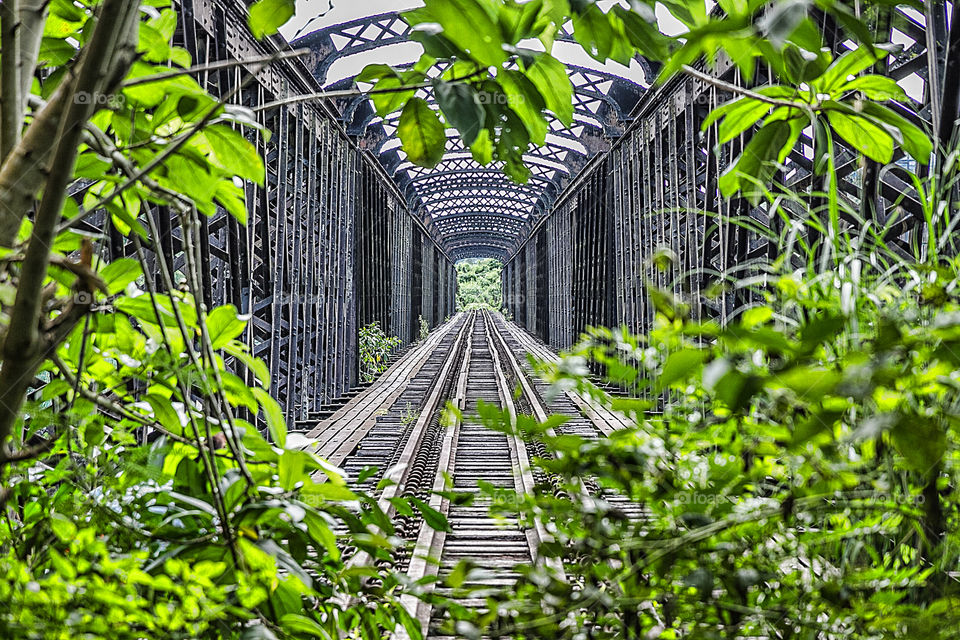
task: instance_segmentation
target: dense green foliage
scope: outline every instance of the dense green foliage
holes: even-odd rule
[[[420,631],[397,601],[399,579],[386,570],[352,567],[346,550],[386,560],[394,547],[393,525],[373,498],[348,490],[340,471],[288,441],[283,410],[270,394],[270,372],[247,348],[248,319],[230,305],[207,309],[200,300],[199,219],[221,208],[246,223],[244,179],[264,185],[264,164],[250,138],[264,135],[251,111],[210,96],[186,71],[192,63],[187,51],[171,45],[179,19],[166,1],[49,2],[27,0],[2,3],[2,166],[0,170],[0,432],[0,638],[179,638],[382,637],[383,630],[406,624],[415,638]],[[159,241],[158,206],[178,217],[182,252],[175,268],[147,253]],[[125,236],[132,256],[106,262],[104,240],[110,232]],[[93,236],[72,230],[79,220],[102,221],[102,233]],[[20,44],[7,28],[18,19]]]
[[[664,62],[662,77],[700,73],[685,65],[726,53],[750,82],[759,57],[773,72],[772,84],[755,87],[714,113],[721,143],[753,133],[720,185],[727,198],[742,192],[788,222],[782,261],[766,266],[759,306],[725,327],[691,321],[682,302],[658,295],[658,328],[647,337],[599,329],[545,374],[632,415],[637,427],[595,442],[553,435],[526,418],[514,423],[488,407],[483,420],[542,440],[553,455],[540,461],[546,482],[520,506],[526,518],[541,517],[556,539],[542,553],[566,560],[566,580],[537,565],[515,586],[483,594],[493,605],[485,616],[454,607],[461,635],[497,634],[521,637],[957,637],[957,605],[957,264],[950,236],[957,156],[944,154],[932,174],[911,181],[927,213],[910,258],[886,248],[882,232],[835,192],[834,143],[840,139],[873,160],[886,163],[897,146],[925,165],[933,148],[927,136],[884,104],[903,95],[889,80],[867,73],[878,57],[869,27],[886,3],[849,5],[831,0],[724,1],[709,15],[703,2],[663,3],[687,29],[672,38],[659,33],[652,1],[608,8],[582,1],[429,0],[407,17],[426,53],[414,68],[367,67],[360,80],[375,82],[374,102],[379,115],[400,111],[399,136],[412,162],[433,165],[443,154],[445,122],[457,130],[479,163],[499,162],[517,181],[529,178],[522,153],[545,140],[548,114],[569,125],[574,111],[567,69],[550,53],[557,30],[571,20],[575,37],[592,57],[627,62],[637,53]],[[288,445],[282,408],[270,396],[268,370],[244,345],[247,321],[233,306],[205,309],[200,300],[199,218],[221,208],[246,223],[244,180],[264,185],[264,164],[249,138],[265,135],[250,111],[212,97],[186,72],[193,60],[172,42],[178,19],[166,0],[21,1],[0,3],[3,108],[0,126],[0,563],[0,636],[22,638],[376,638],[402,624],[414,638],[420,630],[397,601],[404,581],[383,564],[352,566],[346,549],[388,562],[395,543],[393,524],[372,497],[348,490],[339,472],[313,454]],[[813,169],[826,178],[816,198],[783,193],[774,171],[808,125],[813,132]],[[162,205],[181,219],[183,259],[174,269],[147,254],[160,237],[155,211]],[[260,0],[251,6],[250,28],[259,36],[272,34],[294,13],[294,0]],[[834,59],[809,17],[813,8],[828,14],[860,48]],[[596,493],[601,485],[646,505],[650,518],[630,522]],[[616,383],[645,391],[640,398],[607,397],[586,376],[591,361]],[[126,237],[134,254],[107,264],[102,240],[111,232]],[[94,237],[71,230],[84,219],[103,220],[103,233]],[[440,115],[414,94],[431,84],[442,109]],[[412,514],[419,503],[397,498],[397,510]],[[534,37],[545,51],[524,47]]]
[[[462,311],[467,310],[480,309],[499,310],[502,306],[502,263],[494,258],[464,259],[455,264],[457,274],[457,309]]]
[[[544,566],[522,569],[526,577],[514,588],[486,594],[491,604],[489,616],[466,616],[472,626],[499,635],[534,638],[751,637],[846,638],[960,638],[960,587],[953,576],[960,565],[957,486],[960,479],[960,387],[955,383],[960,351],[960,300],[953,291],[960,277],[956,259],[936,266],[906,262],[873,247],[870,254],[850,252],[843,261],[857,270],[823,276],[780,269],[761,304],[727,326],[690,321],[682,304],[662,295],[656,330],[645,336],[595,329],[558,364],[539,364],[543,374],[561,388],[577,389],[632,417],[636,427],[596,441],[546,431],[562,427],[562,419],[539,425],[527,418],[515,423],[491,406],[480,410],[488,426],[544,441],[551,456],[536,462],[549,480],[520,506],[525,518],[546,521],[555,541],[542,548],[546,556],[566,560],[567,574],[560,578]],[[589,381],[587,363],[599,365],[609,383],[647,390],[637,398],[607,396]],[[625,519],[609,492],[620,494],[645,507],[645,519]],[[870,255],[890,257],[894,271],[870,267]]]
[[[771,285],[760,290],[766,300],[727,326],[690,320],[686,305],[667,294],[658,297],[657,328],[646,336],[595,328],[558,363],[539,363],[540,372],[560,389],[574,389],[630,416],[637,427],[594,441],[547,431],[562,428],[561,418],[541,425],[530,419],[512,420],[492,407],[480,408],[488,426],[543,441],[552,455],[536,462],[549,480],[520,507],[526,518],[546,521],[554,539],[543,553],[567,561],[563,579],[544,567],[526,568],[519,586],[486,595],[492,604],[489,616],[465,616],[473,627],[518,638],[651,637],[960,638],[960,587],[954,577],[960,562],[960,498],[960,387],[955,383],[960,360],[960,300],[954,291],[960,279],[960,260],[908,261],[864,234],[857,250],[844,241],[841,272],[820,274],[790,268],[787,261],[767,266]],[[645,391],[637,397],[609,397],[587,376],[590,362],[599,367],[607,383]],[[643,520],[625,519],[609,494],[614,492],[646,507]]]

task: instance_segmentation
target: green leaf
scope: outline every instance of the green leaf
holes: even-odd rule
[[[469,147],[474,143],[484,126],[486,113],[479,100],[477,92],[468,85],[460,82],[438,82],[435,87],[435,91],[438,103],[448,122],[459,131],[465,145]]]
[[[362,82],[371,83],[389,77],[400,79],[398,73],[390,66],[386,64],[375,63],[367,65],[355,78],[356,83]]]
[[[869,158],[883,164],[889,163],[893,156],[894,148],[893,139],[889,133],[866,118],[860,116],[850,115],[834,110],[827,110],[827,117],[834,130],[849,144]]]
[[[325,482],[321,483],[313,483],[302,488],[301,492],[305,497],[304,499],[315,497],[330,501],[345,501],[347,502],[359,500],[359,496],[346,487],[332,482]]]
[[[572,126],[574,109],[572,102],[573,90],[571,82],[564,64],[551,55],[545,53],[538,56],[532,65],[525,69],[526,76],[535,87],[543,98],[546,108],[550,111],[566,126]]]
[[[414,516],[414,511],[406,499],[401,497],[388,498],[388,502],[393,505],[399,515],[411,517]]]
[[[653,24],[636,12],[629,10],[616,4],[611,10],[622,21],[624,33],[631,44],[643,55],[653,60],[664,60],[668,55],[667,44],[668,40],[658,29],[654,18]]]
[[[933,150],[933,144],[929,136],[920,128],[888,107],[870,102],[864,102],[861,106],[862,112],[880,122],[895,128],[899,131],[903,148],[918,162],[925,165],[929,163],[931,154]]]
[[[753,136],[735,163],[726,170],[718,182],[723,197],[729,197],[742,188],[754,202],[759,201],[759,194],[753,187],[755,181],[761,184],[768,183],[776,170],[775,161],[793,133],[793,127],[785,121],[775,121],[760,128]]]
[[[690,378],[706,359],[709,352],[702,349],[687,348],[670,354],[664,364],[657,383],[657,389],[664,389],[676,382]]]
[[[722,144],[728,142],[753,125],[769,112],[771,105],[753,98],[743,97],[734,102],[734,106],[726,112],[723,121],[718,128],[718,143]]]
[[[400,77],[386,77],[377,81],[374,91],[371,95],[377,115],[381,117],[385,117],[405,105],[415,94],[415,89],[386,92],[388,90],[397,90],[407,85]],[[378,94],[376,91],[382,91]]]
[[[409,160],[416,165],[427,167],[434,167],[443,156],[447,139],[444,128],[437,115],[430,107],[426,101],[420,98],[411,98],[404,107],[399,120],[398,135]]]
[[[610,55],[614,48],[616,35],[613,31],[609,19],[595,4],[590,4],[583,12],[573,14],[574,38],[590,56],[603,63]]]
[[[324,638],[329,638],[330,634],[325,631],[321,625],[312,619],[302,615],[293,613],[289,613],[282,616],[280,620],[280,625],[283,630],[295,634],[306,634],[313,637]]]
[[[309,509],[305,514],[304,521],[307,527],[307,531],[313,541],[324,548],[329,556],[335,561],[339,560],[341,556],[340,551],[336,543],[336,538],[326,521],[321,517]]]
[[[935,465],[941,461],[946,450],[946,434],[944,429],[939,427],[935,421],[918,416],[898,420],[891,432],[893,443],[911,468],[921,473],[928,473]]]
[[[295,14],[296,6],[295,0],[259,0],[249,8],[248,24],[254,36],[259,40],[278,31],[279,27],[285,24]]]
[[[280,485],[285,491],[289,491],[293,490],[297,483],[305,479],[309,480],[309,476],[304,474],[305,453],[300,451],[285,450],[280,457],[277,468],[278,477]]]
[[[496,9],[484,0],[426,0],[424,4],[433,22],[439,23],[443,30],[443,36],[484,66],[498,66],[507,60],[507,55],[502,46],[497,19]]]
[[[258,388],[253,388],[253,392],[264,411],[269,433],[274,443],[281,448],[286,447],[287,427],[283,412],[276,400],[263,390]]]
[[[471,153],[474,160],[481,165],[485,166],[492,162],[493,156],[493,144],[491,140],[489,129],[482,129],[479,133],[476,139],[470,147]]]
[[[213,310],[207,317],[207,327],[213,349],[221,349],[228,343],[242,334],[247,324],[247,320],[240,317],[234,305],[224,305]]]
[[[861,91],[868,99],[882,101],[894,100],[907,102],[908,98],[904,91],[893,78],[877,75],[866,75],[855,78],[839,87],[840,92],[853,91]]]
[[[247,408],[256,416],[259,411],[259,407],[250,387],[238,376],[228,371],[220,371],[219,374],[223,385],[223,389],[228,401],[235,406],[242,406]],[[212,379],[214,376],[214,371],[210,370],[209,374]]]
[[[50,514],[50,524],[54,533],[61,542],[68,543],[73,540],[77,533],[77,527],[72,520],[61,514],[54,512]]]
[[[497,80],[507,97],[508,105],[519,117],[528,132],[530,141],[539,147],[545,143],[548,124],[542,113],[545,103],[536,87],[520,72],[508,70],[503,70],[498,73]]]
[[[803,444],[826,430],[832,430],[835,423],[843,416],[843,412],[824,410],[812,413],[809,417],[796,424],[793,431],[792,444],[796,446]]]
[[[217,187],[215,195],[217,201],[242,225],[246,225],[248,215],[245,198],[245,194],[243,188],[235,184],[230,180],[222,180]]]
[[[768,40],[778,49],[783,47],[803,20],[807,18],[810,10],[810,0],[794,0],[790,2],[775,2],[759,21],[758,25]]]
[[[451,532],[452,530],[446,518],[442,513],[431,507],[425,501],[415,498],[410,498],[409,501],[416,506],[421,513],[426,524],[433,529],[440,531]]]
[[[835,60],[827,69],[816,83],[824,93],[831,93],[847,82],[849,76],[858,74],[873,65],[879,59],[888,55],[889,51],[877,46],[873,47],[865,45],[860,45],[856,49],[846,52]]]
[[[245,350],[245,346],[234,343],[228,343],[223,347],[225,351],[236,358],[248,368],[257,378],[267,391],[269,390],[271,379],[268,368],[262,360],[253,356]]]
[[[120,258],[115,260],[102,269],[100,273],[101,277],[107,285],[107,291],[109,295],[115,295],[123,291],[127,285],[134,281],[142,275],[142,270],[138,261],[130,258]]]
[[[214,150],[216,163],[229,172],[242,178],[250,180],[262,187],[265,180],[265,168],[264,163],[255,146],[239,132],[225,125],[215,125],[204,128],[203,134]]]
[[[183,427],[180,418],[169,399],[155,393],[151,393],[146,395],[144,399],[150,406],[153,412],[154,419],[158,422],[168,431],[178,435],[183,433]]]

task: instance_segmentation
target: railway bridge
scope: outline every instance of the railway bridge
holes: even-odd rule
[[[598,66],[569,65],[576,107],[573,127],[551,122],[546,144],[524,157],[532,175],[525,185],[514,183],[497,168],[480,166],[452,136],[441,164],[429,170],[408,162],[398,147],[396,118],[379,118],[365,95],[301,100],[298,96],[354,90],[361,63],[394,60],[390,51],[409,44],[408,26],[394,13],[328,26],[288,43],[279,35],[259,42],[247,31],[243,3],[208,0],[180,0],[183,19],[176,36],[198,62],[262,57],[293,47],[310,51],[266,66],[218,68],[199,79],[210,92],[221,95],[240,87],[232,101],[253,111],[270,135],[254,139],[267,162],[266,187],[248,186],[248,225],[242,226],[223,210],[203,221],[204,296],[209,305],[232,303],[252,318],[244,337],[253,354],[269,363],[275,393],[294,432],[354,478],[371,465],[379,470],[364,481],[372,490],[387,471],[398,482],[383,491],[383,501],[400,491],[424,496],[449,517],[453,532],[444,534],[410,520],[400,528],[412,547],[402,562],[413,577],[446,570],[468,555],[498,580],[511,580],[513,564],[534,559],[542,530],[488,519],[482,504],[454,506],[432,492],[449,473],[457,490],[475,490],[478,478],[524,493],[536,481],[526,461],[538,452],[528,443],[486,430],[468,420],[452,429],[440,427],[440,411],[450,401],[469,415],[480,399],[541,418],[558,411],[574,418],[562,428],[587,436],[604,435],[624,426],[624,419],[572,393],[551,397],[525,366],[528,353],[549,360],[590,325],[624,325],[640,333],[653,323],[649,283],[686,299],[695,315],[727,320],[751,303],[741,292],[721,285],[748,272],[751,262],[779,251],[775,238],[788,223],[766,207],[719,197],[717,179],[745,142],[741,138],[715,152],[717,129],[701,127],[709,111],[729,98],[722,81],[741,81],[734,66],[722,62],[707,77],[685,76],[655,86],[656,66],[638,59],[629,78]],[[946,22],[943,3],[925,3],[928,11],[897,10],[877,38],[905,45],[884,73],[908,86],[913,102],[899,106],[905,118],[937,128],[937,87],[943,76]],[[455,262],[478,256],[502,260],[505,312],[457,312]],[[892,171],[880,176],[840,146],[835,158],[842,191],[855,203],[865,189],[877,190],[884,217],[896,210],[919,215],[919,204],[904,195],[905,185]],[[360,385],[358,330],[374,321],[403,344],[391,366],[374,383]],[[815,189],[807,133],[777,177],[795,191]],[[176,217],[161,224],[162,259],[176,267],[182,249]],[[905,215],[896,230],[903,243],[911,239],[911,215]],[[434,615],[422,605],[413,605],[425,626]],[[123,254],[123,239],[116,238],[111,250]],[[423,561],[425,554],[440,558],[439,567]],[[420,89],[419,95],[432,102],[431,90]],[[420,337],[421,319],[430,334]],[[835,50],[847,46],[834,36]]]

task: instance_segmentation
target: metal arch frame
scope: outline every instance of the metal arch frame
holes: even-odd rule
[[[499,161],[486,166],[480,165],[473,160],[468,151],[448,153],[440,163],[431,169],[419,166],[405,161],[397,171],[406,172],[412,181],[420,178],[441,177],[447,175],[470,173],[475,174],[489,174],[503,176]],[[563,171],[563,167],[556,167],[537,160],[530,159],[527,165],[531,170],[531,179],[541,179],[547,182],[553,182],[553,174],[559,171]],[[544,177],[551,173],[551,177]]]
[[[478,258],[491,258],[503,262],[505,256],[502,251],[490,249],[482,246],[477,245],[472,247],[467,251],[463,253],[456,251],[451,253],[451,257],[454,262],[467,259]]]
[[[569,147],[548,139],[542,146],[529,149],[524,153],[525,161],[534,162],[538,159],[555,163],[561,167],[566,167],[570,161],[566,158],[560,160],[559,155],[565,152],[569,157],[586,159],[587,155],[575,148]],[[446,153],[470,153],[463,145],[457,134],[450,133],[447,137]],[[375,146],[375,151],[379,153],[387,140],[383,140]],[[586,145],[579,138],[572,141],[582,145],[587,149]],[[406,168],[402,162],[394,171]]]
[[[473,177],[490,182],[503,182],[514,184],[503,173],[501,163],[497,162],[487,166],[483,166],[468,158],[461,158],[467,162],[456,163],[457,168],[449,169],[444,166],[447,161],[443,161],[436,167],[439,171],[426,170],[415,165],[406,166],[406,162],[392,174],[405,195],[412,195],[411,189],[419,188],[424,183],[442,180],[455,176]],[[525,156],[526,160],[525,164],[531,169],[531,174],[526,184],[521,186],[537,185],[541,188],[545,189],[569,179],[571,173],[567,167],[557,167]],[[411,177],[410,172],[415,172]]]
[[[603,118],[604,105],[617,116],[618,123],[626,119],[621,105],[611,96],[602,92],[596,88],[600,83],[609,82],[613,85],[628,82],[622,77],[606,72],[576,65],[567,65],[572,77],[580,75],[584,80],[583,84],[572,83],[574,88],[574,115],[586,120],[580,124],[601,128],[607,133],[615,135],[623,131],[619,128]],[[367,110],[361,117],[357,118],[357,110],[368,101],[368,96],[360,95],[346,102],[342,112],[343,119],[350,124],[350,130],[363,130],[380,117],[372,110]],[[432,88],[422,88],[417,90],[415,95],[433,103],[434,97]],[[333,84],[331,88],[348,88],[354,85],[353,78],[346,78]],[[381,119],[384,123],[393,125],[398,116]],[[636,92],[636,99],[640,98],[640,92]],[[571,139],[578,139],[570,134]]]
[[[530,202],[514,199],[508,199],[508,206],[498,207],[498,211],[489,211],[488,208],[497,204],[485,196],[450,195],[433,200],[424,201],[424,205],[429,208],[434,220],[443,219],[445,212],[462,213],[472,215],[491,213],[491,215],[503,213],[505,216],[521,220],[527,220],[530,206],[536,207],[538,201]]]
[[[434,222],[438,224],[462,218],[475,218],[477,212],[461,211],[456,212],[434,217]],[[483,212],[484,216],[488,218],[495,219],[499,218],[510,221],[521,223],[526,222],[526,219],[499,212]]]
[[[525,220],[502,214],[478,216],[463,212],[443,218],[434,218],[434,223],[439,227],[446,229],[457,229],[474,226],[505,228],[515,229],[523,226],[526,222]]]
[[[445,239],[444,248],[448,253],[461,249],[470,244],[481,244],[486,246],[503,248],[505,252],[510,252],[516,245],[516,238],[510,234],[500,232],[480,231],[464,231],[451,236]]]
[[[483,233],[488,234],[499,233],[514,237],[518,230],[514,227],[493,225],[485,222],[475,224],[456,226],[447,226],[444,230],[446,239],[450,240],[462,235],[472,233]],[[511,245],[515,244],[511,241]]]
[[[599,153],[609,150],[611,139],[623,135],[629,120],[627,114],[639,101],[646,89],[630,80],[602,70],[568,64],[573,91],[574,126],[565,128],[554,118],[550,119],[546,144],[528,149],[523,156],[532,173],[525,185],[512,182],[501,170],[499,162],[488,168],[475,162],[455,131],[448,132],[447,153],[439,165],[431,169],[420,168],[408,161],[390,141],[396,139],[397,115],[379,118],[366,95],[336,102],[348,132],[359,137],[361,146],[376,156],[403,193],[408,210],[420,219],[451,256],[453,248],[462,254],[462,241],[479,249],[485,245],[481,233],[497,234],[496,248],[505,243],[504,251],[517,245],[535,221],[548,213],[564,187]],[[319,83],[326,85],[329,70],[336,61],[376,49],[409,41],[410,29],[398,13],[385,13],[332,26],[295,40],[293,46],[310,48],[311,54],[305,61]],[[436,105],[433,88],[418,89],[415,94]],[[648,83],[654,79],[654,70],[647,61],[638,58]],[[329,86],[339,88],[356,87],[354,78],[343,78]],[[564,28],[556,39],[561,42],[574,42],[571,32]]]
[[[317,54],[311,61],[314,65],[311,70],[314,76],[323,84],[331,66],[339,59],[382,47],[409,41],[410,28],[398,12],[387,12],[334,25],[308,34],[296,40],[293,44],[298,47],[308,47]],[[641,65],[646,83],[652,83],[656,77],[656,69],[645,59],[637,56],[636,61]],[[577,43],[565,25],[556,36],[555,40],[560,42]],[[347,39],[345,46],[337,47],[333,40],[334,37]],[[371,36],[363,36],[372,27],[377,32]],[[360,29],[355,33],[347,33],[352,29]]]
[[[478,225],[457,227],[445,229],[445,240],[448,247],[459,237],[475,234],[482,234],[493,237],[495,236],[506,237],[511,239],[509,243],[512,249],[515,245],[514,239],[516,235],[517,229],[484,224],[476,224]]]

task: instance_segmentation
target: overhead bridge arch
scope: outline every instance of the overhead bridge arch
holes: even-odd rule
[[[629,113],[645,91],[641,85],[601,69],[571,66],[569,74],[574,87],[574,125],[570,128],[552,120],[545,145],[530,149],[524,158],[533,173],[526,184],[515,184],[496,165],[487,168],[474,161],[453,130],[449,131],[448,156],[434,169],[421,168],[405,161],[396,141],[397,113],[380,119],[366,97],[340,101],[337,106],[345,128],[373,153],[404,194],[407,208],[434,229],[439,246],[456,258],[490,256],[506,259],[519,245],[529,228],[548,213],[564,186],[596,155],[603,152],[629,125]],[[345,61],[368,52],[409,42],[410,29],[396,13],[386,13],[328,27],[298,39],[293,45],[312,51],[306,63],[318,83],[330,88],[355,87],[354,77],[331,77],[334,68],[342,68]],[[432,88],[423,88],[416,94],[436,106]],[[645,81],[652,81],[654,69],[641,59]],[[557,37],[560,42],[573,42],[571,33],[563,32]],[[445,222],[453,213],[458,216],[456,226]],[[510,225],[501,224],[504,216],[510,217]]]

